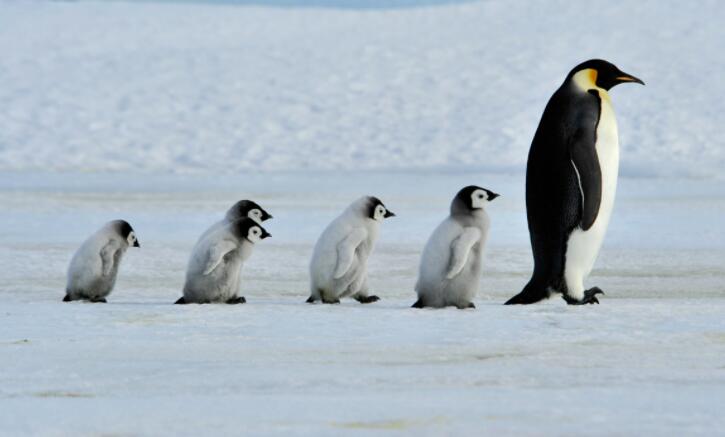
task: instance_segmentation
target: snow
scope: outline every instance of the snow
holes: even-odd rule
[[[242,176],[197,175],[47,174],[20,173],[0,175],[0,298],[0,434],[67,434],[198,435],[202,433],[266,435],[414,434],[419,435],[508,435],[717,434],[722,430],[725,382],[725,235],[720,221],[725,209],[725,185],[707,180],[623,179],[607,239],[590,281],[606,290],[599,306],[573,308],[557,299],[532,307],[505,307],[501,303],[521,289],[531,271],[521,178],[472,172],[345,172],[277,172]],[[476,310],[410,310],[418,259],[429,233],[445,215],[451,195],[467,183],[477,183],[503,194],[490,205],[492,228]],[[371,287],[383,300],[364,306],[348,300],[337,306],[307,305],[307,265],[316,236],[350,201],[363,193],[377,194],[398,216],[382,224],[380,241],[370,261]],[[257,200],[276,217],[266,225],[274,237],[259,244],[243,271],[242,286],[248,304],[235,306],[172,306],[180,295],[187,258],[198,235],[236,200],[246,197]],[[128,250],[108,304],[62,303],[65,268],[80,241],[108,219],[126,217],[137,230],[142,248]]]
[[[612,92],[619,120],[623,150],[622,173],[629,176],[719,176],[725,162],[723,81],[715,80],[725,67],[725,58],[720,55],[725,7],[716,0],[684,2],[651,0],[631,2],[553,0],[548,2],[494,1],[386,10],[290,8],[195,4],[153,4],[94,2],[3,2],[0,17],[0,97],[5,113],[0,119],[0,170],[167,172],[237,172],[245,170],[464,168],[503,172],[522,172],[532,135],[547,99],[575,64],[599,56],[644,79],[648,86],[621,86]]]
[[[407,8],[360,9],[358,0],[315,0],[318,7],[295,8],[183,3],[0,1],[0,435],[185,435],[218,434],[278,435],[403,434],[428,435],[715,435],[725,428],[725,185],[721,176],[725,155],[722,55],[724,8],[718,1],[565,2],[486,1]],[[606,291],[599,306],[569,307],[559,298],[529,308],[500,305],[524,286],[532,267],[525,214],[523,173],[530,140],[546,101],[573,65],[592,56],[608,59],[647,82],[647,87],[621,86],[612,92],[620,130],[622,176],[609,231],[589,282]],[[421,250],[459,188],[473,183],[502,194],[489,206],[492,226],[476,310],[412,310],[414,282]],[[364,193],[379,196],[398,216],[385,222],[369,265],[371,289],[383,299],[376,304],[307,305],[307,267],[317,236],[342,208]],[[180,294],[189,253],[199,235],[241,197],[255,200],[276,217],[265,226],[274,236],[260,243],[241,274],[246,305],[173,306]],[[136,230],[142,247],[128,250],[108,304],[62,303],[67,264],[80,243],[106,221],[126,218]]]

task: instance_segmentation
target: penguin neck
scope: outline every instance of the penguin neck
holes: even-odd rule
[[[451,204],[450,211],[450,215],[453,217],[472,217],[477,218],[484,217],[486,214],[485,210],[481,208],[479,209],[470,209],[461,199],[455,198]]]
[[[575,89],[583,93],[587,93],[591,90],[596,90],[603,99],[610,101],[608,91],[596,85],[598,73],[595,69],[585,69],[575,73],[570,79]]]

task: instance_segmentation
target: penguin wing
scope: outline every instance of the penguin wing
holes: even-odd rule
[[[208,275],[215,270],[227,254],[237,249],[237,245],[233,242],[229,240],[222,240],[209,247],[207,261],[202,275]]]
[[[480,239],[481,233],[479,229],[472,227],[465,227],[461,235],[451,242],[451,259],[446,277],[447,279],[451,279],[458,275],[463,269],[467,261],[473,245]]]
[[[359,227],[351,229],[353,230],[341,241],[337,245],[337,263],[333,275],[334,279],[338,279],[344,276],[350,268],[353,262],[355,252],[357,248],[367,236],[367,232],[364,228]]]
[[[584,231],[588,230],[593,224],[597,217],[601,201],[602,189],[602,175],[596,148],[596,125],[590,126],[587,122],[587,126],[579,129],[572,139],[569,148],[571,162],[577,176],[582,200],[582,207],[581,226]]]
[[[114,239],[110,239],[103,247],[100,252],[100,256],[102,261],[102,276],[108,276],[111,272],[114,265],[114,256],[116,252],[120,247],[120,244]]]

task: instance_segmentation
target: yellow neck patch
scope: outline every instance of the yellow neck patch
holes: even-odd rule
[[[582,90],[586,91],[592,89],[598,89],[596,82],[598,74],[597,70],[593,69],[585,69],[578,72],[573,76],[573,80]]]
[[[608,92],[604,89],[597,86],[596,83],[598,75],[597,70],[593,69],[584,69],[574,74],[572,79],[577,86],[579,88],[584,92],[586,92],[593,89],[598,91],[602,98],[609,101],[610,99]]]

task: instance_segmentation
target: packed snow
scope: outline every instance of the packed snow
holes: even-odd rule
[[[533,132],[547,100],[575,64],[595,56],[609,60],[648,83],[646,87],[622,86],[612,92],[620,123],[623,175],[718,176],[725,165],[725,100],[725,82],[717,79],[725,67],[722,51],[725,9],[718,0],[682,1],[645,0],[633,2],[551,0],[547,1],[485,1],[452,5],[372,11],[193,4],[134,4],[99,2],[3,2],[0,6],[0,103],[0,170],[233,172],[253,170],[446,168],[522,171]]]
[[[719,175],[725,163],[723,81],[719,81],[725,9],[718,1],[672,2],[506,2],[498,0],[397,9],[335,8],[296,8],[164,3],[0,1],[0,435],[374,435],[715,435],[725,429],[725,185]],[[545,102],[574,64],[591,57],[604,57],[648,82],[646,87],[620,86],[612,94],[621,132],[622,177],[607,239],[588,283],[606,291],[599,306],[569,307],[558,298],[530,307],[505,307],[501,303],[522,289],[532,269],[524,201],[524,170],[529,144]],[[415,277],[421,250],[434,227],[446,216],[452,195],[470,183],[502,193],[488,208],[492,223],[476,310],[413,310]],[[308,264],[316,237],[341,210],[361,194],[378,195],[398,216],[382,223],[380,239],[369,265],[371,290],[383,299],[375,304],[308,305]],[[274,236],[260,243],[241,273],[245,305],[172,306],[181,293],[187,259],[198,236],[242,197],[255,200],[276,217],[264,225]],[[109,304],[63,303],[66,267],[81,242],[107,220],[126,218],[136,230],[142,247],[127,251]]]

